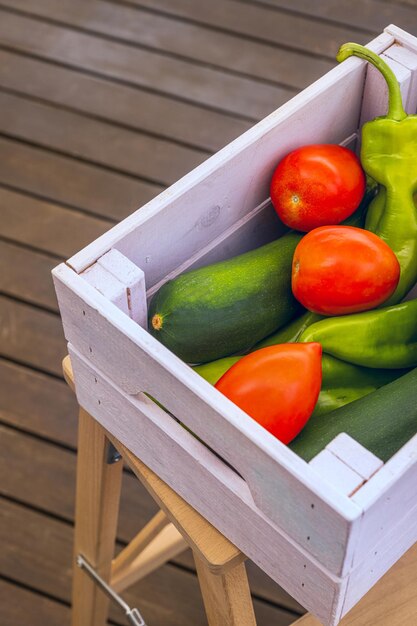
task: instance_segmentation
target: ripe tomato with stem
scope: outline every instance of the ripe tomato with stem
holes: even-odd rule
[[[301,147],[291,152],[281,160],[274,172],[270,187],[271,201],[278,215],[285,225],[296,230],[307,232],[319,226],[338,224],[349,217],[359,206],[366,189],[366,177],[359,160],[355,154],[347,148],[332,144],[315,144]]]

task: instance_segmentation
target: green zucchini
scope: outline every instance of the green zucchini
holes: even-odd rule
[[[285,324],[297,314],[301,307],[292,295],[291,284],[291,269],[294,250],[302,237],[301,233],[289,232],[282,237],[261,247],[228,260],[187,272],[164,284],[151,301],[149,312],[149,332],[187,363],[200,363],[214,360],[250,348],[257,342]]]
[[[413,436],[417,433],[417,367],[406,374],[366,396],[324,415],[312,416],[302,431],[288,446],[304,460],[309,461],[340,433],[345,432],[385,462],[396,452]]]

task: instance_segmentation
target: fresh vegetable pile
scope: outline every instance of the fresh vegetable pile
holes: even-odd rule
[[[383,74],[389,89],[389,113],[363,125],[360,161],[351,151],[336,145],[310,145],[297,148],[278,163],[271,180],[271,201],[280,219],[293,230],[274,242],[228,260],[185,273],[163,285],[151,302],[149,313],[149,331],[245,412],[308,461],[340,432],[347,432],[385,461],[417,430],[416,378],[417,374],[417,300],[401,302],[417,281],[417,208],[414,195],[417,191],[417,117],[404,113],[398,81],[383,60],[365,47],[350,43],[342,46],[337,57],[340,62],[353,55],[366,59]]]

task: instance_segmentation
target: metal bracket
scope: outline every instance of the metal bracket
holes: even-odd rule
[[[145,622],[138,609],[129,607],[127,603],[114,591],[110,585],[100,577],[95,570],[81,554],[79,554],[76,559],[77,566],[84,569],[91,579],[101,588],[103,592],[123,610],[129,622],[133,626],[146,626]]]
[[[113,464],[121,460],[122,456],[117,450],[111,442],[108,442],[107,453],[107,464]]]

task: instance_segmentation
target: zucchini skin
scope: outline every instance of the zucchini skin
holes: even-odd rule
[[[300,306],[292,295],[291,284],[291,268],[294,251],[303,234],[291,231],[273,242],[228,260],[187,272],[164,284],[152,299],[149,310],[149,332],[187,363],[200,363],[214,360],[247,349],[288,322],[300,311]]]
[[[316,416],[312,416],[303,430],[288,446],[304,460],[309,461],[340,433],[345,432],[385,462],[407,442],[417,431],[417,367],[396,380],[361,398],[327,414]]]

